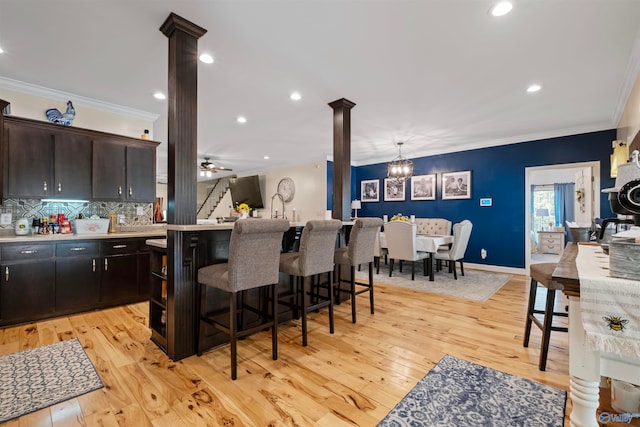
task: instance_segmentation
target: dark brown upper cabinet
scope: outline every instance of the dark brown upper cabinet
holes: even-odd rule
[[[155,201],[156,142],[79,128],[62,126],[42,121],[4,116],[4,130],[0,134],[0,150],[2,157],[1,189],[3,198],[55,198],[62,199],[149,202]]]

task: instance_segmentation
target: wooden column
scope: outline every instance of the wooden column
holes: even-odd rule
[[[197,81],[198,55],[197,40],[207,31],[171,12],[159,30],[169,38],[168,67],[168,194],[167,217],[168,224],[196,224],[197,195]]]
[[[350,206],[351,198],[351,171],[350,167],[351,141],[350,111],[356,104],[344,98],[342,98],[328,104],[333,110],[333,214],[333,218],[345,221],[349,221],[351,217],[351,210]]]
[[[197,79],[198,57],[197,39],[206,33],[206,30],[176,15],[172,12],[159,29],[169,39],[168,62],[168,183],[167,220],[170,225],[181,225],[196,224],[197,194]],[[197,273],[197,264],[194,253],[198,238],[189,232],[169,230],[167,236],[167,345],[168,355],[175,361],[195,354],[195,348]]]

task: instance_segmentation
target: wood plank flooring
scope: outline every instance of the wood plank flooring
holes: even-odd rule
[[[230,381],[229,346],[224,346],[174,363],[151,342],[147,324],[148,304],[143,303],[40,322],[0,330],[0,355],[78,337],[105,384],[104,388],[5,423],[10,427],[60,426],[375,426],[442,357],[447,354],[563,389],[568,390],[568,339],[566,333],[552,332],[546,373],[538,370],[540,331],[533,327],[529,348],[522,348],[524,317],[528,292],[527,277],[516,275],[486,302],[475,302],[379,284],[375,288],[375,315],[370,314],[366,295],[358,296],[358,324],[350,323],[350,302],[336,306],[335,334],[329,334],[326,309],[309,316],[309,347],[301,347],[300,321],[284,323],[279,328],[279,360],[272,361],[270,332],[261,332],[240,342],[238,347],[239,363],[237,381]],[[558,309],[566,303],[564,296],[558,295]],[[540,304],[545,293],[539,292]]]

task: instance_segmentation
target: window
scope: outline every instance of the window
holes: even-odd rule
[[[532,209],[531,216],[532,214],[532,230],[535,232],[543,230],[547,230],[551,227],[555,226],[555,218],[554,189],[553,185],[534,185],[532,188],[532,201],[531,205]],[[546,213],[543,211],[539,212],[539,209],[548,209],[548,215],[540,216],[539,213]]]

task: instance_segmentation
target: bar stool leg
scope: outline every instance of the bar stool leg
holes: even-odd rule
[[[237,306],[237,292],[231,292],[229,296],[230,307],[229,318],[229,327],[231,359],[231,377],[234,381],[237,377],[237,316],[236,312]]]
[[[307,315],[308,307],[306,295],[306,287],[308,283],[306,277],[302,277],[298,280],[300,280],[300,287],[299,285],[302,310],[302,346],[308,346],[307,335]]]
[[[529,342],[532,323],[532,318],[535,305],[535,301],[537,292],[537,281],[531,278],[528,306],[525,322],[525,330],[524,334],[523,347],[528,347]]]
[[[369,264],[369,285],[370,305],[370,313],[374,315],[374,302],[373,281],[373,266],[371,262]]]
[[[546,363],[547,355],[549,347],[550,335],[552,329],[552,325],[554,312],[555,294],[555,290],[547,289],[546,307],[545,310],[543,328],[543,334],[541,350],[540,354],[539,367],[539,371],[545,371],[546,367]]]
[[[272,305],[273,324],[272,327],[272,359],[277,361],[278,357],[278,342],[277,338],[278,320],[278,312],[277,289],[277,284],[274,284],[269,287],[271,287],[272,299],[271,297]]]
[[[328,297],[330,302],[329,305],[329,313],[330,333],[333,334],[334,332],[334,316],[333,305],[334,301],[333,294],[333,271],[330,271],[326,274],[328,274],[328,280],[329,278],[328,286],[329,284]]]
[[[356,323],[356,304],[355,281],[355,266],[351,266],[350,269],[350,287],[351,297],[352,319],[352,323]]]

